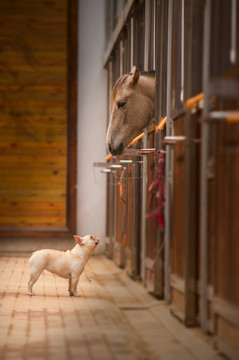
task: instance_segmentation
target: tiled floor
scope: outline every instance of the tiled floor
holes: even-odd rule
[[[170,315],[167,305],[148,294],[140,284],[129,279],[123,270],[116,267],[113,262],[102,256],[93,256],[89,261],[78,285],[78,290],[82,293],[82,297],[77,298],[68,296],[67,281],[47,272],[43,273],[33,288],[37,296],[31,297],[27,295],[27,285],[29,273],[28,256],[0,256],[0,294],[1,298],[0,313],[0,359],[55,359],[59,360],[76,359],[86,360],[90,359],[103,360],[111,359],[126,360],[140,359],[187,360],[193,359],[204,360],[218,360],[222,359],[212,347],[211,340],[201,334],[200,330],[187,329],[180,322]]]

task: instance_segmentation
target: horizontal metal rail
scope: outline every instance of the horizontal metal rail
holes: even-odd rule
[[[239,111],[213,111],[209,113],[209,121],[219,121],[223,120],[229,123],[239,123]]]

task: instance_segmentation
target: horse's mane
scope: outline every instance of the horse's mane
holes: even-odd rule
[[[116,96],[116,94],[119,88],[124,84],[127,79],[131,74],[127,73],[125,74],[124,74],[118,78],[112,90],[111,99],[111,104],[112,104]]]

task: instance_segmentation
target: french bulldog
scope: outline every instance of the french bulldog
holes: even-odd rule
[[[97,246],[99,242],[99,238],[91,235],[87,235],[83,237],[77,235],[72,236],[76,242],[76,244],[72,250],[65,251],[67,252],[50,249],[44,249],[36,251],[33,253],[29,260],[30,268],[30,279],[28,283],[28,295],[35,295],[32,289],[36,281],[37,281],[43,270],[47,270],[61,277],[69,280],[69,285],[68,290],[70,296],[80,296],[77,292],[77,286],[79,278],[83,271],[86,263]]]

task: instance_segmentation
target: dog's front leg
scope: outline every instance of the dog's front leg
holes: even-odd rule
[[[72,291],[72,280],[70,276],[69,280],[69,284],[68,287],[69,295],[72,296],[73,296]]]
[[[73,275],[71,279],[71,288],[70,293],[69,291],[70,296],[74,296],[78,297],[82,295],[78,294],[77,290],[77,286],[79,279],[79,277],[75,275]]]

